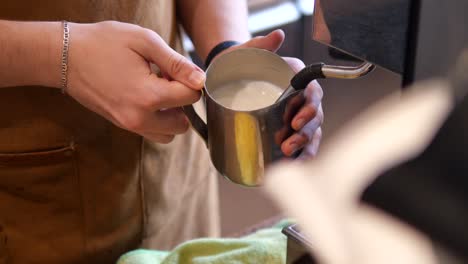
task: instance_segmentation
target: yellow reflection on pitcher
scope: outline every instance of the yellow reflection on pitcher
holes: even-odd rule
[[[257,185],[259,181],[258,177],[263,174],[263,165],[262,151],[262,143],[260,138],[257,134],[259,130],[256,118],[246,113],[239,112],[234,115],[235,133],[235,140],[237,156],[240,171],[243,183],[252,186]]]

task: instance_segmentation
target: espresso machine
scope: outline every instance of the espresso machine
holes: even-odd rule
[[[347,62],[351,65],[368,62],[399,76],[401,80],[400,87],[404,93],[412,84],[428,79],[439,78],[447,79],[455,88],[456,108],[426,151],[417,158],[386,172],[367,188],[361,201],[379,208],[409,224],[425,234],[436,244],[454,256],[454,263],[466,263],[468,259],[468,234],[464,227],[468,220],[468,210],[465,205],[468,200],[468,181],[462,177],[468,175],[468,168],[465,164],[468,157],[468,146],[463,138],[467,129],[463,117],[468,118],[468,103],[464,96],[468,85],[467,79],[468,73],[467,63],[459,63],[463,53],[468,50],[468,1],[460,0],[451,0],[442,2],[437,0],[358,0],[354,1],[340,0],[315,0],[311,21],[313,29],[312,39],[326,47],[330,56]],[[314,248],[314,239],[301,233],[300,227],[294,225],[284,228],[283,232],[288,238],[287,263],[317,263],[307,249]]]

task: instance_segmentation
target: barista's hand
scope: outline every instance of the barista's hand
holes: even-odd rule
[[[284,141],[280,147],[285,155],[290,156],[302,148],[304,148],[301,157],[315,156],[319,148],[321,137],[321,125],[323,121],[323,112],[321,104],[323,93],[322,89],[316,80],[308,85],[304,92],[306,98],[306,102],[293,118],[291,126],[297,131]],[[221,54],[240,48],[260,48],[275,52],[281,47],[285,37],[283,30],[276,30],[263,37],[256,37],[240,45],[234,46],[222,52]],[[291,67],[296,73],[305,67],[304,63],[300,60],[296,58],[284,58]]]
[[[197,101],[200,96],[199,90],[203,87],[205,76],[203,71],[173,50],[153,31],[129,24],[116,22],[104,22],[93,24],[70,24],[71,34],[69,60],[68,85],[67,93],[86,107],[108,119],[116,125],[161,143],[168,143],[173,139],[175,134],[185,133],[189,126],[188,121],[180,107]],[[150,63],[154,63],[168,79],[159,77],[151,71]]]
[[[300,158],[314,157],[318,151],[322,134],[321,127],[324,117],[321,101],[323,96],[323,90],[317,81],[312,81],[304,91],[306,101],[302,107],[297,113],[293,119],[291,125],[296,132],[282,143],[281,147],[283,152],[287,155],[291,155],[300,148],[304,148],[301,154]],[[305,64],[297,58],[283,57],[295,72],[298,72],[305,67]]]

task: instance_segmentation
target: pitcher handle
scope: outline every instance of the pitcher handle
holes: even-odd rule
[[[200,117],[196,112],[193,106],[194,105],[187,105],[182,107],[183,110],[185,114],[188,118],[192,126],[200,137],[204,140],[205,143],[208,147],[208,132],[207,125]]]

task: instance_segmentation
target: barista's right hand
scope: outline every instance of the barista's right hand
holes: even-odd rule
[[[80,24],[70,23],[70,43],[67,93],[87,108],[101,115],[118,126],[141,135],[151,140],[161,143],[169,143],[176,134],[184,133],[188,129],[189,124],[180,106],[194,103],[200,98],[199,90],[204,86],[205,76],[203,71],[184,57],[173,50],[153,31],[129,24],[116,22],[103,22],[94,24]],[[156,64],[165,78],[158,77],[151,69],[150,63]]]

